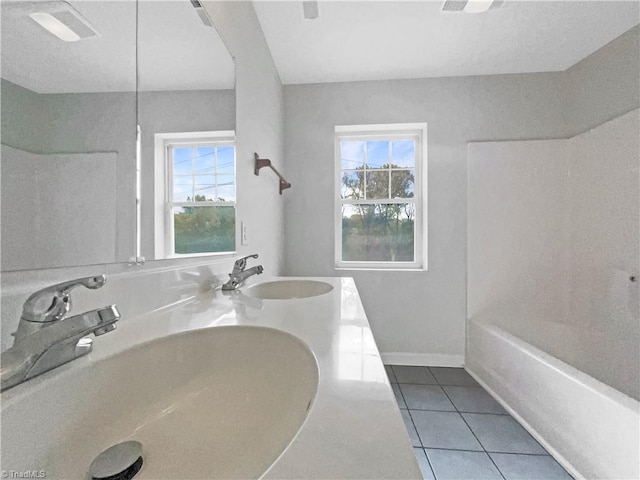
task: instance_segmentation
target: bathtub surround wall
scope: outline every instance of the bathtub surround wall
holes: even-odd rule
[[[468,253],[468,314],[470,318],[491,307],[511,301],[518,305],[521,316],[533,311],[531,317],[552,318],[562,301],[562,295],[558,288],[564,278],[562,272],[563,250],[563,206],[565,202],[564,186],[566,182],[569,146],[566,140],[554,140],[469,143],[468,154]],[[540,278],[554,279],[553,284],[540,284]]]
[[[468,268],[468,318],[481,318],[499,325],[506,330],[580,370],[636,399],[640,399],[640,364],[639,283],[629,280],[639,272],[640,217],[638,212],[640,141],[640,110],[636,109],[572,139],[551,141],[471,143],[469,147]]]
[[[468,316],[466,362],[468,370],[530,430],[576,478],[639,478],[640,368],[639,288],[630,278],[639,276],[639,236],[640,87],[640,44],[637,26],[568,70],[566,116],[574,134],[568,139],[550,141],[470,143],[469,147],[468,188]]]
[[[463,365],[466,311],[467,187],[467,141],[567,139],[615,116],[638,107],[638,49],[640,27],[635,27],[565,72],[303,85],[285,85],[285,135],[286,167],[294,187],[285,202],[285,275],[347,275],[355,278],[383,357],[388,363],[457,366]],[[337,271],[333,267],[334,191],[333,129],[335,125],[426,121],[428,125],[429,272]]]
[[[3,271],[36,268],[45,264],[52,267],[79,264],[106,263],[113,262],[116,257],[116,175],[117,153],[55,154],[40,155],[2,145],[1,149],[0,200],[2,206],[0,223],[2,227],[1,242],[2,255],[0,264]],[[97,219],[87,223],[87,218]],[[82,232],[81,236],[70,232]]]

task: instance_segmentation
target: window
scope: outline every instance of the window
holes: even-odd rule
[[[426,269],[426,190],[426,124],[393,124],[385,125],[338,126],[335,130],[336,184],[336,231],[335,248],[337,268],[406,269]]]
[[[156,258],[219,253],[234,253],[236,249],[236,204],[235,139],[233,132],[194,132],[192,133],[156,134]]]

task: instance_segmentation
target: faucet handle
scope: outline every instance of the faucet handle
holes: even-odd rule
[[[91,289],[96,289],[102,287],[106,282],[106,275],[99,275],[91,277],[81,278],[53,285],[40,290],[31,295],[25,302],[23,306],[22,320],[33,322],[46,322],[62,320],[69,311],[71,306],[70,290],[76,287],[81,286]]]
[[[252,258],[258,258],[259,254],[252,254],[240,258],[235,261],[234,266],[234,272],[236,273],[242,271],[246,268],[246,265],[247,259]]]

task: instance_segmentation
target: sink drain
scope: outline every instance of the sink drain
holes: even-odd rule
[[[141,468],[143,463],[142,454],[142,445],[136,441],[128,441],[114,445],[101,453],[94,459],[90,466],[89,472],[92,480],[128,480],[133,478]]]

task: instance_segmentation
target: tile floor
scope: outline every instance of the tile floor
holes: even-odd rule
[[[573,479],[517,421],[512,418],[463,368],[396,366],[386,365],[386,369],[412,443],[417,460],[425,479],[443,480],[447,479],[564,480]]]

